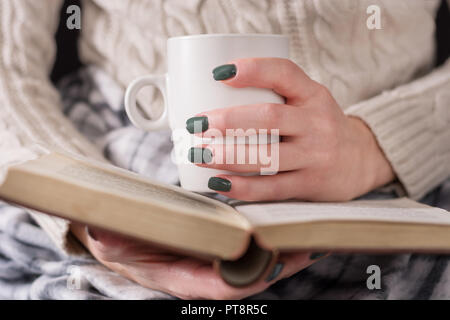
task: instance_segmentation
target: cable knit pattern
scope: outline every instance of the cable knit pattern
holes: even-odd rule
[[[448,177],[450,169],[450,60],[445,66],[425,77],[366,101],[357,104],[346,110],[347,114],[358,116],[366,121],[376,136],[378,141],[391,163],[398,177],[410,196],[418,198],[441,183],[443,178]]]
[[[166,38],[187,34],[216,33],[279,33],[289,35],[291,42],[291,58],[313,78],[328,87],[347,114],[360,117],[371,127],[409,196],[418,198],[443,181],[450,174],[450,62],[439,69],[431,72],[434,58],[434,17],[440,0],[410,0],[404,1],[374,0],[129,0],[84,0],[83,5],[82,34],[80,49],[83,62],[100,67],[113,77],[122,88],[136,77],[150,73],[165,73]],[[9,165],[34,158],[52,148],[57,148],[101,159],[101,155],[73,126],[62,114],[58,94],[49,81],[48,77],[55,55],[54,33],[62,0],[1,0],[0,5],[0,151],[0,179]],[[69,226],[64,220],[38,215],[37,220],[61,247],[68,248],[64,236]],[[374,4],[381,7],[381,30],[370,30],[366,27],[367,7]],[[149,104],[162,107],[162,100],[158,93],[150,89],[139,99],[145,110]]]

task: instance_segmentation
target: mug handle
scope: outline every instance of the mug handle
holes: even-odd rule
[[[125,110],[131,122],[137,127],[144,130],[152,131],[169,128],[168,119],[167,88],[166,84],[167,80],[167,74],[164,75],[150,75],[141,77],[134,80],[127,88],[124,101],[125,103]],[[136,102],[137,93],[145,86],[154,86],[161,92],[164,100],[164,110],[161,116],[157,119],[145,119],[138,110]]]

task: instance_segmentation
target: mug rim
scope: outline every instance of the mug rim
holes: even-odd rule
[[[286,35],[282,34],[278,34],[248,33],[218,33],[216,34],[202,34],[188,35],[172,37],[169,38],[168,41],[177,40],[204,39],[202,38],[244,38],[249,37],[253,38],[257,37],[262,38],[277,38],[281,39],[283,38],[287,39],[290,38]]]

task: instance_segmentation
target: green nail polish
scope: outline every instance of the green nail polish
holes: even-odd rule
[[[328,253],[324,253],[314,252],[316,253],[312,253],[310,256],[310,260],[315,260],[320,258],[326,255]]]
[[[233,64],[226,64],[228,65],[223,65],[215,68],[213,71],[213,76],[216,81],[226,80],[232,78],[236,75],[237,71],[236,66]]]
[[[186,128],[188,132],[192,134],[196,133],[200,133],[205,131],[208,130],[209,125],[208,118],[203,116],[201,117],[195,117],[189,118],[186,122]]]
[[[189,150],[188,157],[189,161],[193,163],[208,163],[212,162],[213,155],[211,150],[206,148],[192,148]]]
[[[274,267],[271,274],[266,278],[266,282],[269,282],[275,279],[281,272],[284,266],[284,264],[282,263],[276,263]]]
[[[217,191],[227,192],[231,190],[231,181],[230,181],[226,179],[215,177],[213,177],[209,179],[208,184],[208,188]]]

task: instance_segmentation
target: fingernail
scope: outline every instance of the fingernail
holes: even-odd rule
[[[271,274],[267,277],[265,281],[268,282],[269,282],[273,280],[278,277],[282,270],[284,266],[284,264],[282,263],[276,263],[273,269]]]
[[[89,237],[95,241],[98,241],[98,239],[95,234],[95,232],[93,232],[90,228],[86,226],[85,229],[86,232]]]
[[[310,260],[315,260],[320,258],[326,255],[328,253],[324,253],[314,252],[316,253],[312,253],[310,256]]]
[[[208,118],[204,116],[200,117],[195,117],[189,118],[186,122],[186,128],[188,132],[192,134],[196,133],[200,133],[205,131],[208,130],[209,125],[208,120]]]
[[[231,181],[229,181],[229,180],[217,177],[211,177],[208,182],[208,188],[213,189],[211,190],[226,192],[230,191],[231,187]]]
[[[190,162],[195,163],[208,163],[212,162],[213,155],[211,150],[206,148],[196,148],[194,147],[189,150],[188,158]]]
[[[213,71],[213,76],[216,81],[226,80],[232,78],[236,75],[237,71],[236,66],[233,64],[226,64],[228,65],[223,65],[215,68]]]

